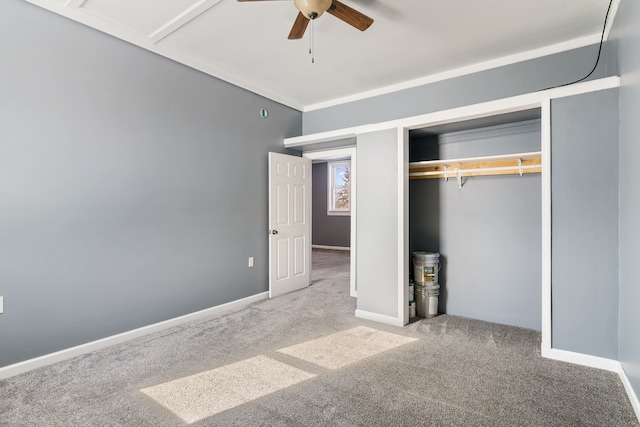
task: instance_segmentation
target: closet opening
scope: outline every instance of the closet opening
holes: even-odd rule
[[[409,271],[413,272],[411,254],[414,250],[440,253],[440,291],[438,312],[537,330],[542,330],[542,307],[540,285],[542,281],[542,251],[541,108],[532,109],[411,130],[409,134]]]

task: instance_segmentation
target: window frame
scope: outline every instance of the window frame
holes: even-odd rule
[[[349,172],[351,172],[351,163],[350,159],[346,159],[327,162],[327,215],[332,216],[351,216],[351,182],[348,183],[349,193],[349,208],[347,209],[335,207],[335,200],[334,193],[337,188],[334,184],[336,169],[344,167],[348,168]]]

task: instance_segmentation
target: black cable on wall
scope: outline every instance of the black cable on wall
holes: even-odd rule
[[[590,72],[585,76],[577,80],[571,82],[549,87],[541,90],[547,90],[555,88],[567,86],[584,81],[591,76],[598,66],[601,55],[606,29],[608,18],[613,1],[614,0],[610,0],[610,1],[605,17],[599,47],[598,54],[594,65]]]

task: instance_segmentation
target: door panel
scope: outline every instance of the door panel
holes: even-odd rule
[[[306,215],[305,208],[305,186],[296,185],[294,191],[294,224],[299,225],[304,224]]]
[[[276,225],[287,225],[289,221],[288,220],[288,213],[289,215],[288,204],[289,196],[288,194],[289,190],[289,186],[286,184],[277,184],[277,216]]]
[[[280,281],[289,278],[289,247],[287,239],[280,238],[276,238],[276,245],[277,249],[276,253],[277,261],[277,268],[276,279]]]
[[[275,153],[269,153],[269,272],[269,286],[270,298],[308,286],[310,282],[310,211],[310,171],[311,163],[309,159]]]
[[[305,255],[306,239],[303,237],[298,236],[294,238],[294,249],[295,253],[294,262],[295,262],[293,271],[293,275],[298,276],[305,274],[306,253]]]

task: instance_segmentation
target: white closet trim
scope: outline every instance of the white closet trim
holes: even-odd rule
[[[541,109],[542,235],[542,341],[541,348],[543,356],[555,358],[561,353],[564,361],[589,366],[591,362],[578,353],[564,352],[552,348],[551,287],[551,167],[550,159],[551,145],[551,100],[620,87],[620,77],[614,76],[605,78],[513,97],[390,121],[335,130],[285,139],[283,144],[287,148],[313,150],[314,144],[319,144],[348,139],[351,143],[360,134],[397,128],[410,130],[533,109]],[[402,323],[402,309],[397,319],[373,313],[360,313],[360,317],[392,324]],[[408,239],[406,228],[407,222],[406,213],[399,208],[398,212],[399,232],[405,234],[398,239]],[[398,260],[398,272],[405,269],[406,260]],[[399,278],[398,288],[405,286],[404,279]]]

